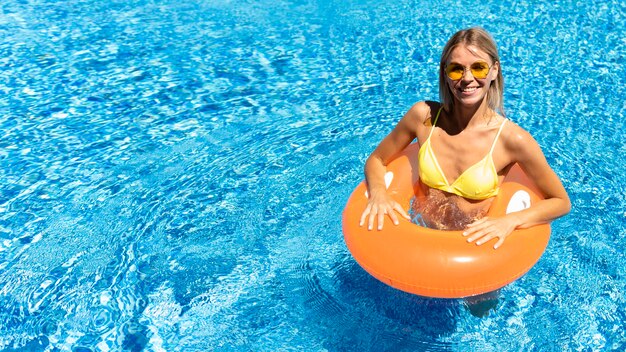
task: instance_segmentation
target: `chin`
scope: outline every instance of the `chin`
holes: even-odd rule
[[[473,99],[461,98],[457,97],[457,101],[459,105],[465,106],[469,107],[479,105],[483,102],[484,98],[483,100],[484,97],[480,97],[477,99]]]

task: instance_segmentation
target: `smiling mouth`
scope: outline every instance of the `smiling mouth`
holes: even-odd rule
[[[477,90],[479,88],[477,87],[467,87],[459,90],[461,90],[461,92],[466,93],[471,93]]]

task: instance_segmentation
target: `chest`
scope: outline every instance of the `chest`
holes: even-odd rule
[[[492,156],[497,171],[504,167],[505,162],[503,154],[503,147],[499,141],[495,139],[497,133],[497,129],[489,129],[473,131],[464,131],[456,135],[449,135],[440,128],[436,128],[433,133],[430,139],[431,148],[443,172],[449,180],[454,180],[466,170],[479,163],[489,156],[493,148]]]

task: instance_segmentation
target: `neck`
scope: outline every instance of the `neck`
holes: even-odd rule
[[[469,106],[465,106],[457,103],[454,107],[451,113],[451,125],[460,131],[470,127],[477,127],[485,124],[489,117],[493,115],[491,109],[488,108],[487,104],[487,100],[485,97],[480,104]]]

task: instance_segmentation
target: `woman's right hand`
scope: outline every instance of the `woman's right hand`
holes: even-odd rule
[[[402,207],[402,206],[391,198],[386,191],[381,191],[370,194],[367,206],[362,214],[360,221],[359,226],[363,226],[367,218],[368,227],[367,225],[368,230],[372,230],[375,218],[377,221],[377,230],[383,230],[384,217],[388,214],[392,221],[397,226],[399,222],[396,212],[409,221],[410,217]]]
[[[381,142],[368,158],[365,164],[365,178],[368,185],[369,198],[368,203],[361,217],[359,225],[363,226],[367,220],[368,226],[368,230],[372,230],[374,225],[374,221],[377,220],[377,226],[378,230],[382,230],[385,216],[388,215],[395,225],[399,224],[397,213],[408,220],[410,220],[409,216],[403,208],[387,193],[385,176],[386,174],[386,165],[393,160],[394,156],[406,148],[417,136],[418,129],[425,125],[425,121],[430,118],[432,108],[425,102],[419,102],[414,105],[405,115],[396,126]]]

